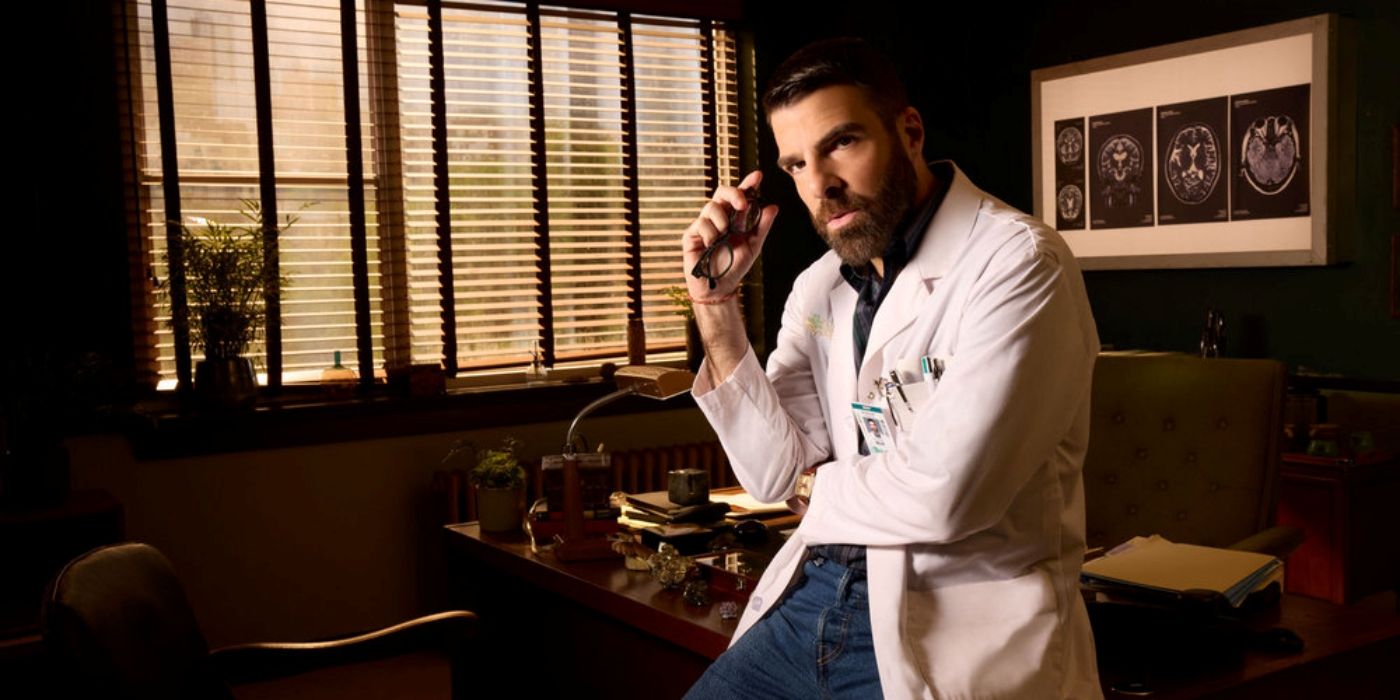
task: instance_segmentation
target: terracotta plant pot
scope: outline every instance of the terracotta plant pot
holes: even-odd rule
[[[518,530],[522,527],[523,514],[519,488],[490,488],[478,487],[477,492],[477,511],[480,527],[483,532],[509,532]]]

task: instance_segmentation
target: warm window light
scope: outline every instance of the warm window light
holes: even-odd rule
[[[421,3],[358,3],[352,14],[331,0],[268,0],[265,24],[252,22],[252,4],[199,0],[132,0],[121,40],[127,148],[131,220],[143,242],[124,265],[167,283],[168,219],[238,220],[232,204],[245,197],[274,200],[280,217],[299,214],[299,222],[277,240],[276,260],[291,282],[277,291],[276,330],[249,350],[248,357],[270,374],[264,386],[316,383],[336,349],[363,380],[371,367],[442,364],[449,387],[521,386],[536,350],[555,381],[560,367],[591,363],[585,381],[604,363],[626,364],[628,319],[645,321],[649,363],[684,346],[685,322],[662,289],[685,282],[674,227],[708,201],[712,183],[739,179],[742,145],[752,139],[752,120],[741,119],[741,98],[752,93],[752,64],[735,29],[722,20],[510,3],[445,3],[435,20]],[[165,390],[197,351],[174,337],[169,299],[140,284],[133,288],[135,358]],[[359,159],[346,156],[351,133],[360,133]],[[250,61],[254,45],[266,42],[267,62]],[[449,138],[434,138],[434,116],[445,120]],[[344,62],[348,37],[357,36],[355,60]],[[358,110],[345,91],[352,78],[359,88]],[[435,178],[434,163],[452,164],[445,180]],[[276,148],[258,148],[270,128]],[[685,15],[707,14],[700,2]]]

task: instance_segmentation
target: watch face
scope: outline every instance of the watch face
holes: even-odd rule
[[[804,503],[809,503],[815,480],[815,470],[807,470],[800,474],[796,485],[795,494],[798,499]]]
[[[1164,175],[1169,191],[1180,203],[1193,205],[1203,203],[1214,191],[1221,174],[1221,151],[1217,136],[1211,128],[1203,124],[1193,124],[1180,128],[1172,138],[1164,156]]]

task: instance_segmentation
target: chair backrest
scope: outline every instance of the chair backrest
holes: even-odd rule
[[[1099,356],[1094,373],[1091,430],[1084,471],[1088,546],[1113,546],[1137,535],[1159,534],[1171,541],[1225,547],[1265,529],[1272,522],[1274,487],[1282,438],[1281,418],[1285,376],[1282,364],[1273,360],[1203,359],[1185,355],[1105,353]]]
[[[99,548],[70,561],[52,582],[44,602],[42,627],[45,643],[60,673],[58,682],[71,685],[65,690],[86,697],[195,698],[230,698],[230,694],[213,673],[208,656],[208,648],[170,562],[156,549],[145,544],[128,543]]]

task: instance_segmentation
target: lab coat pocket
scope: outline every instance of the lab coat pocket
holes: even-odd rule
[[[936,698],[1053,697],[1058,693],[1063,670],[1060,655],[1061,636],[1054,589],[1049,575],[1039,570],[1013,579],[959,584],[926,591],[908,591],[905,616],[913,658],[921,665],[920,671]]]
[[[904,383],[897,392],[889,398],[888,402],[898,424],[904,430],[911,430],[917,413],[927,402],[929,388],[925,382]]]

